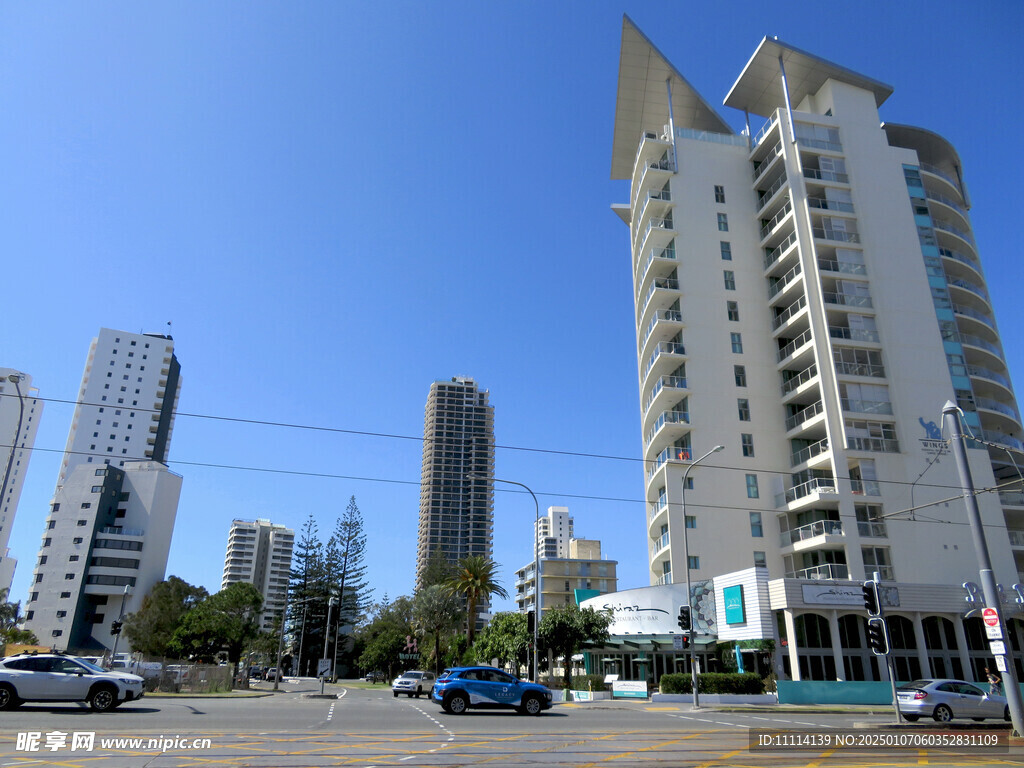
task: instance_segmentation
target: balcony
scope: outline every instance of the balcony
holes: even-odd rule
[[[959,305],[954,303],[952,308],[955,313],[968,317],[981,323],[996,333],[996,327],[994,319],[987,314],[963,305]]]
[[[986,397],[975,397],[975,403],[977,407],[987,410],[997,412],[1012,419],[1020,425],[1021,421],[1019,412],[1011,406]]]
[[[851,202],[831,200],[826,198],[808,197],[807,202],[809,207],[818,210],[846,212],[847,213],[854,213],[854,207]]]
[[[769,287],[768,296],[770,300],[782,291],[798,277],[801,273],[801,267],[799,263],[781,277],[770,283]]]
[[[866,265],[862,263],[846,261],[842,261],[820,257],[818,260],[818,265],[820,270],[835,272],[844,274],[859,275],[863,276],[867,274]]]
[[[835,242],[854,243],[861,243],[858,233],[819,227],[811,227],[814,238],[827,240]]]
[[[785,381],[781,388],[782,396],[785,397],[799,388],[799,387],[817,377],[817,370],[816,365],[812,364],[795,376]]]
[[[865,414],[879,414],[892,415],[892,404],[888,401],[872,401],[850,398],[841,398],[841,406],[844,411]]]
[[[786,573],[786,578],[810,580],[849,580],[849,571],[847,565],[832,563],[830,564],[824,564]]]
[[[767,222],[763,225],[760,231],[760,238],[762,242],[767,238],[792,211],[792,200],[787,198],[781,209]]]
[[[790,247],[796,244],[797,240],[796,231],[789,234],[778,246],[770,250],[765,249],[764,267],[766,271],[769,269],[788,251]]]
[[[644,413],[646,414],[653,403],[662,392],[673,390],[679,390],[678,394],[682,394],[687,388],[687,382],[685,377],[671,375],[667,375],[659,378],[653,386],[650,394],[645,404]]]
[[[640,346],[641,354],[651,336],[660,325],[666,326],[669,332],[676,332],[683,322],[682,313],[676,310],[657,310],[648,325],[644,333]]]
[[[774,163],[777,159],[782,157],[782,144],[781,141],[775,144],[767,153],[765,158],[757,164],[752,173],[752,180],[755,185],[758,181]]]
[[[791,454],[791,466],[796,466],[809,461],[813,458],[829,451],[829,443],[827,437]]]
[[[972,246],[976,247],[975,241],[972,234],[962,229],[947,221],[933,217],[932,220],[933,228],[939,231],[949,233],[954,235]]]
[[[656,519],[662,514],[667,511],[667,498],[663,496],[657,501],[649,506],[648,515],[648,525],[653,524]]]
[[[806,295],[801,295],[798,299],[781,312],[774,317],[772,323],[772,330],[776,331],[805,308],[807,304]]]
[[[669,546],[670,541],[668,531],[653,541],[652,552],[655,556]]]
[[[879,343],[880,339],[878,332],[874,330],[868,330],[851,328],[844,326],[829,326],[829,333],[830,337],[852,341],[862,342]]]
[[[758,148],[760,143],[768,134],[774,126],[778,124],[778,113],[776,112],[767,120],[752,140],[752,151]]]
[[[803,172],[804,177],[809,179],[842,183],[849,183],[849,176],[845,173],[839,173],[831,171],[823,171],[819,169],[805,168]]]
[[[118,527],[104,527],[99,530],[100,534],[110,535],[125,536],[140,538],[145,536],[145,531],[142,529],[133,529]]]
[[[820,400],[785,419],[785,429],[788,433],[810,419],[822,414],[824,410],[823,406],[823,402]]]
[[[643,164],[641,172],[633,191],[632,201],[636,201],[644,191],[659,182],[664,182],[674,171],[672,160],[667,150],[659,159],[649,161]],[[636,169],[634,169],[634,178],[636,178]]]
[[[825,303],[860,308],[873,308],[872,300],[870,296],[844,293],[840,292],[823,291],[823,299]]]
[[[976,258],[970,255],[947,248],[943,247],[938,249],[941,257],[957,261],[970,267],[976,273],[980,276],[983,275],[981,264]]]
[[[863,437],[847,437],[847,449],[855,451],[874,452],[896,453],[900,452],[898,440],[891,438]]]
[[[1024,547],[1024,530],[1014,529],[1008,529],[1007,532],[1011,546],[1016,547]]]
[[[777,360],[780,364],[789,357],[795,354],[798,350],[811,342],[812,338],[810,329],[807,329],[797,337],[781,348],[777,356]]]
[[[662,218],[660,217],[652,217],[645,228],[643,227],[642,232],[634,243],[634,246],[640,244],[639,251],[646,251],[648,246],[652,241],[652,232],[657,236],[662,236],[667,240],[670,236],[675,235],[674,224],[671,216]]]
[[[673,583],[671,572],[663,574],[654,581],[654,586],[659,586]]]
[[[644,260],[638,271],[640,276],[636,284],[642,286],[646,279],[653,265],[658,262],[669,264],[676,262],[677,258],[674,243],[670,243],[667,247],[653,247],[648,253],[646,260]]]
[[[949,174],[935,166],[927,163],[922,162],[919,166],[921,170],[933,175],[937,176],[948,182],[955,190],[960,191],[960,183]]]
[[[791,546],[799,542],[805,542],[815,539],[821,539],[814,544],[828,543],[826,537],[844,537],[842,522],[835,520],[822,520],[783,532],[780,536],[780,546],[784,548]]]
[[[641,380],[645,380],[653,368],[663,356],[668,360],[674,360],[676,365],[685,354],[685,347],[681,342],[667,341],[663,341],[658,343],[649,357]]]
[[[689,426],[689,413],[685,411],[680,411],[673,410],[662,413],[649,430],[646,437],[646,445],[650,445],[659,431],[667,425],[676,425]]]
[[[886,377],[884,366],[880,364],[860,363],[839,361],[835,363],[836,373],[840,375],[881,378]]]
[[[775,180],[767,190],[758,194],[757,207],[759,213],[771,201],[778,192],[786,186],[788,179],[784,171],[777,180]]]
[[[1008,377],[980,366],[970,365],[966,366],[968,374],[972,377],[985,379],[985,380],[997,383],[1012,393],[1012,386]]]
[[[999,491],[999,498],[1002,506],[1024,507],[1024,492],[1018,491]]]
[[[835,480],[831,478],[815,478],[795,486],[776,496],[776,508],[780,508],[792,503],[812,496],[819,497],[823,495],[838,496]]]
[[[995,356],[1001,361],[1005,360],[1004,353],[1000,345],[970,334],[959,334],[959,338],[962,344],[979,348],[984,350]]]
[[[993,430],[982,430],[980,437],[984,441],[1011,448],[1020,451],[1024,451],[1024,441],[1007,434]]]

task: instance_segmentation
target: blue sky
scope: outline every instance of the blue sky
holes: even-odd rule
[[[370,579],[378,598],[412,591],[424,407],[430,381],[468,374],[489,390],[496,413],[496,474],[532,486],[543,505],[569,505],[579,536],[602,539],[606,557],[618,560],[621,588],[647,584],[641,448],[627,230],[608,206],[628,199],[628,187],[609,178],[622,15],[625,11],[716,108],[766,33],[895,87],[882,119],[933,129],[959,148],[973,204],[972,219],[1012,372],[1021,370],[1024,311],[1016,294],[1022,273],[1020,125],[1024,6],[1019,3],[586,3],[338,2],[4,4],[0,11],[0,239],[6,297],[0,363],[30,373],[43,398],[75,399],[90,340],[101,327],[160,333],[171,320],[184,380],[170,459],[185,480],[167,572],[216,590],[231,519],[263,517],[298,528],[311,512],[325,535],[354,494],[365,518]],[[19,562],[12,597],[25,598],[73,409],[51,402],[45,409],[10,545]],[[532,558],[530,497],[501,491],[496,495],[494,556],[511,591],[513,571]],[[333,433],[216,421],[186,413],[336,428]],[[324,478],[203,466],[228,465],[334,476]],[[721,106],[720,113],[739,130],[743,116]]]

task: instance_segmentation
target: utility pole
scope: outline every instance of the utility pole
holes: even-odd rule
[[[123,625],[123,620],[126,600],[129,589],[129,585],[125,584],[118,620],[112,622],[111,631],[114,636],[114,641],[113,648],[111,652],[111,663],[112,667],[116,657],[118,644]]]
[[[950,400],[943,408],[943,418],[950,435],[952,448],[956,461],[974,545],[980,568],[979,575],[987,608],[995,611],[997,623],[989,628],[989,640],[999,671],[1003,674],[1004,688],[1011,717],[1013,736],[1020,737],[1024,731],[1024,707],[1018,683],[1011,645],[1010,654],[1006,654],[1007,646],[1003,639],[1007,637],[1005,620],[1001,608],[998,588],[993,571],[979,511],[959,418],[960,409]]]

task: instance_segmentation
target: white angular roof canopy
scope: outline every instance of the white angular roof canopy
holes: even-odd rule
[[[666,80],[671,80],[674,126],[728,134],[735,133],[731,128],[638,28],[628,16],[623,16],[623,24],[614,132],[611,179],[627,179],[631,177],[635,157],[641,134],[647,130],[661,135],[663,126],[669,124],[669,112]]]
[[[831,79],[873,92],[878,107],[894,92],[892,87],[789,45],[775,38],[764,37],[724,101],[724,105],[766,117],[783,104],[782,77],[778,60],[782,56],[792,106],[796,108],[807,95],[817,92],[827,79]]]

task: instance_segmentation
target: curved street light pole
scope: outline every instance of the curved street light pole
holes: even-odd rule
[[[688,465],[682,474],[682,489],[681,502],[683,522],[683,553],[686,596],[686,604],[689,609],[691,627],[690,636],[691,640],[689,649],[693,703],[693,708],[699,708],[698,682],[696,668],[696,623],[697,617],[692,602],[686,516],[685,495],[687,480],[690,470],[714,453],[724,450],[724,445],[718,445]],[[672,519],[669,515],[669,524]],[[669,538],[671,542],[671,533]]]
[[[539,564],[539,549],[537,531],[539,527],[539,503],[533,491],[523,483],[491,477],[491,481],[515,485],[523,488],[532,496],[535,506],[535,528],[533,533],[535,596],[535,616],[533,632],[533,682],[538,682],[539,626],[541,619],[542,603],[541,582]],[[473,479],[489,479],[482,475],[471,473],[466,476]],[[565,661],[570,664],[570,659]]]

